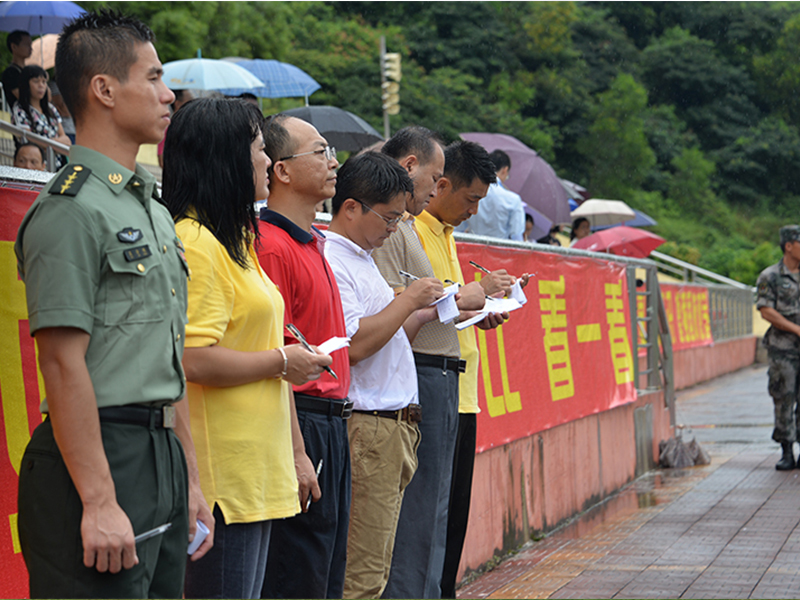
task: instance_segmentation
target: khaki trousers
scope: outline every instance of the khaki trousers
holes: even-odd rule
[[[352,494],[345,577],[344,598],[380,598],[388,580],[397,526],[405,488],[410,482],[417,468],[416,451],[422,437],[416,424],[363,413],[354,413],[348,422],[352,475]]]

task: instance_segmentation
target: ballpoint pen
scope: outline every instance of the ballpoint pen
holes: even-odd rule
[[[491,274],[491,271],[471,260],[470,259],[469,264],[483,272],[487,274]]]
[[[402,270],[398,271],[401,276],[409,278],[413,280],[418,280],[419,278],[414,275]]]
[[[321,472],[321,470],[323,463],[323,459],[320,459],[320,460],[316,469],[316,477],[318,478]],[[310,507],[312,500],[312,495],[310,492],[306,503],[306,511],[308,511]]]
[[[135,544],[140,542],[162,534],[168,530],[172,527],[172,523],[169,522],[150,530],[135,536]]]
[[[290,332],[295,339],[303,345],[305,349],[306,349],[313,354],[317,354],[310,345],[302,334],[295,325],[290,323],[285,325],[286,329]],[[338,380],[338,377],[332,369],[328,366],[324,366],[323,369],[327,372],[333,377]]]

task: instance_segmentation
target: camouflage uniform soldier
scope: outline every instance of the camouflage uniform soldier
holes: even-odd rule
[[[800,364],[800,225],[789,225],[780,229],[780,244],[784,255],[782,260],[764,270],[759,276],[757,284],[758,290],[757,306],[763,318],[771,324],[764,338],[764,343],[768,350],[769,364],[769,393],[773,398],[775,409],[775,426],[772,437],[781,444],[783,453],[775,468],[779,470],[789,470],[795,468],[796,464],[793,454],[793,443],[798,440],[797,432],[800,427],[800,409],[798,403]]]

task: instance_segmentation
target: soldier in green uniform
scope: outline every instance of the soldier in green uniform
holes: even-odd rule
[[[800,225],[790,225],[780,228],[780,243],[783,254],[782,260],[764,270],[759,276],[757,283],[758,294],[757,306],[763,318],[771,324],[764,338],[764,343],[768,351],[769,363],[769,392],[773,399],[775,410],[775,425],[772,437],[782,445],[782,457],[776,465],[777,470],[789,470],[797,467],[793,453],[793,443],[798,440],[797,433],[800,426],[800,409],[798,405],[800,366]]]
[[[30,579],[30,597],[181,598],[188,541],[199,518],[213,531],[193,557],[198,559],[212,546],[214,521],[201,493],[189,427],[182,362],[188,268],[168,210],[160,204],[153,176],[134,162],[141,143],[158,143],[169,123],[169,106],[175,97],[161,80],[162,70],[149,27],[116,13],[87,14],[65,27],[56,50],[58,84],[76,124],[77,143],[70,149],[70,164],[59,172],[38,197],[21,224],[15,247],[19,271],[25,283],[31,333],[35,335],[46,393],[41,409],[48,418],[35,430],[22,460],[19,485],[19,536]],[[133,537],[167,523],[172,525],[165,533],[137,543]]]

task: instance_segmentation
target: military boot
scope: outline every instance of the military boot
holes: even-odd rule
[[[782,452],[782,457],[779,462],[775,465],[776,470],[783,471],[790,470],[795,467],[795,460],[793,454],[793,443],[789,442],[781,442]]]

